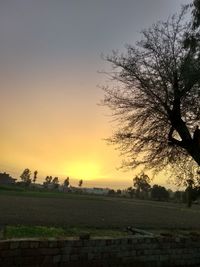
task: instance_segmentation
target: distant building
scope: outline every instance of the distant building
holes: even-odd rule
[[[71,192],[72,191],[71,187],[68,187],[64,185],[59,185],[58,188],[59,191],[62,192]]]
[[[10,185],[15,184],[15,182],[17,179],[12,178],[10,175],[4,172],[5,173],[0,173],[0,185]]]
[[[130,197],[130,194],[127,189],[123,189],[122,191],[121,189],[121,196],[126,197]]]
[[[45,187],[41,184],[37,183],[34,183],[30,184],[30,187],[39,189],[43,189]]]
[[[107,188],[92,188],[76,187],[70,186],[67,188],[63,186],[60,186],[59,189],[59,191],[67,192],[78,193],[94,194],[97,195],[107,195],[109,191],[109,189]]]
[[[103,195],[107,195],[110,189],[106,188],[82,188],[82,192],[88,193],[90,194]]]

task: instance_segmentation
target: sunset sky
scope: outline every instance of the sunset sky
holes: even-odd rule
[[[77,179],[84,179],[84,186],[96,186],[118,188],[124,188],[132,185],[132,179],[136,172],[124,172],[117,169],[122,159],[117,151],[112,146],[108,146],[103,139],[110,136],[112,129],[111,119],[109,110],[98,105],[104,94],[99,87],[105,84],[108,78],[97,71],[109,70],[109,66],[101,59],[101,53],[108,54],[114,49],[124,50],[124,45],[128,43],[133,44],[140,38],[140,30],[161,19],[166,19],[171,14],[179,10],[181,5],[190,2],[185,0],[56,0],[0,0],[0,35],[1,39],[0,52],[0,113],[0,172],[6,171],[18,179],[24,168],[29,168],[33,171],[38,170],[38,179],[41,183],[46,175],[58,176],[61,180],[69,175],[73,185],[77,185]],[[165,183],[164,178],[160,176],[154,182]]]

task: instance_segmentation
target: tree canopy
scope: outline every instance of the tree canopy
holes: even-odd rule
[[[31,183],[31,173],[30,169],[26,168],[23,172],[20,177],[22,181],[25,185],[30,185]]]
[[[147,193],[150,189],[151,188],[150,184],[150,180],[149,176],[143,173],[141,173],[141,174],[134,177],[133,180],[133,185],[135,188],[135,192],[137,197],[140,197]]]
[[[153,199],[161,201],[162,200],[168,200],[169,198],[169,193],[166,189],[165,187],[155,184],[155,186],[154,184],[151,190],[151,196]]]
[[[194,29],[198,28],[200,25],[200,1],[198,0],[194,0],[193,3],[192,8],[193,6],[193,10],[192,12],[193,16],[192,25]]]
[[[64,186],[68,188],[70,184],[69,179],[69,177],[67,177],[64,181]]]
[[[142,31],[142,39],[134,45],[126,45],[126,53],[121,54],[115,51],[105,59],[112,65],[113,70],[109,73],[113,80],[113,86],[104,86],[105,94],[103,104],[107,106],[112,110],[112,114],[118,123],[117,129],[109,141],[117,145],[118,147],[126,157],[125,166],[133,168],[140,166],[157,171],[161,171],[165,167],[171,166],[174,170],[179,169],[179,165],[185,162],[191,161],[196,167],[200,166],[200,141],[194,137],[198,130],[197,125],[200,125],[200,62],[196,50],[190,48],[184,48],[185,34],[191,31],[191,23],[186,21],[185,16],[187,8],[183,8],[180,14],[171,16],[165,23],[161,21]]]
[[[79,180],[78,186],[81,187],[83,183],[83,182],[82,178],[81,180]]]

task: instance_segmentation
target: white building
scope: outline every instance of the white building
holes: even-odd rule
[[[82,188],[82,192],[90,194],[103,195],[107,195],[109,191],[109,189],[107,188],[97,188],[93,187],[95,188]]]

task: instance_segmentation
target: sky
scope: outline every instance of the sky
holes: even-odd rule
[[[100,72],[110,68],[102,58],[100,54],[109,55],[113,49],[124,51],[125,44],[133,44],[140,39],[140,31],[158,20],[165,20],[170,15],[180,10],[181,5],[190,2],[186,0],[48,0],[0,0],[0,34],[1,39],[0,54],[0,172],[6,171],[18,179],[24,168],[29,168],[33,172],[38,169],[38,182],[43,182],[46,175],[59,176],[61,183],[68,175],[73,186],[78,185],[78,180],[83,179],[85,186],[92,186],[116,188],[125,188],[132,185],[132,179],[136,173],[133,171],[125,172],[119,169],[122,159],[119,152],[112,146],[108,146],[104,139],[110,136],[113,130],[109,109],[98,105],[103,98],[103,92],[100,87],[104,85],[108,78]],[[162,175],[155,178],[154,183],[167,184],[166,179]]]

